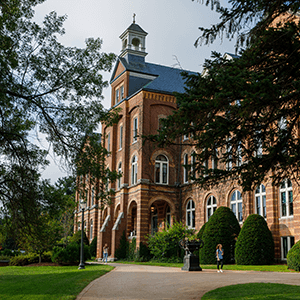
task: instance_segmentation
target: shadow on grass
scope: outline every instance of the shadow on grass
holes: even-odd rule
[[[103,275],[113,269],[113,267],[107,266],[98,266],[89,265],[84,269],[79,271],[77,266],[71,267],[4,267],[0,269],[0,300],[9,299],[22,299],[26,300],[43,299],[74,299],[81,291],[85,287],[93,280]]]

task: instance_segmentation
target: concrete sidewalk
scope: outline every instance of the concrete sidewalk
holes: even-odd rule
[[[237,284],[257,282],[274,283],[282,283],[294,285],[300,285],[300,273],[265,272],[247,271],[224,271],[224,273],[217,273],[216,270],[204,270],[201,272],[191,272],[183,271],[179,268],[159,267],[155,266],[120,264],[113,263],[109,265],[115,266],[114,270],[99,278],[91,283],[78,295],[77,300],[87,300],[106,299],[104,300],[128,299],[132,300],[139,299],[200,299],[208,291],[224,286]]]

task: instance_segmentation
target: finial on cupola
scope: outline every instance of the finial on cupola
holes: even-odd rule
[[[133,13],[133,24],[135,24],[135,19],[136,15],[137,14]]]

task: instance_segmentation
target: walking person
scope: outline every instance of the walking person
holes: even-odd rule
[[[216,252],[217,264],[217,270],[218,274],[220,272],[222,273],[223,272],[222,267],[223,269],[223,258],[224,252],[222,248],[222,244],[218,244],[216,248]]]
[[[103,248],[103,260],[106,264],[107,263],[108,253],[109,246],[108,248],[107,244],[105,244]]]

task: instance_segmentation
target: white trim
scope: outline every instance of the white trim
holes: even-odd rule
[[[138,77],[140,78],[153,80],[157,78],[157,76],[150,75],[144,74],[133,72],[129,72],[129,76]]]

